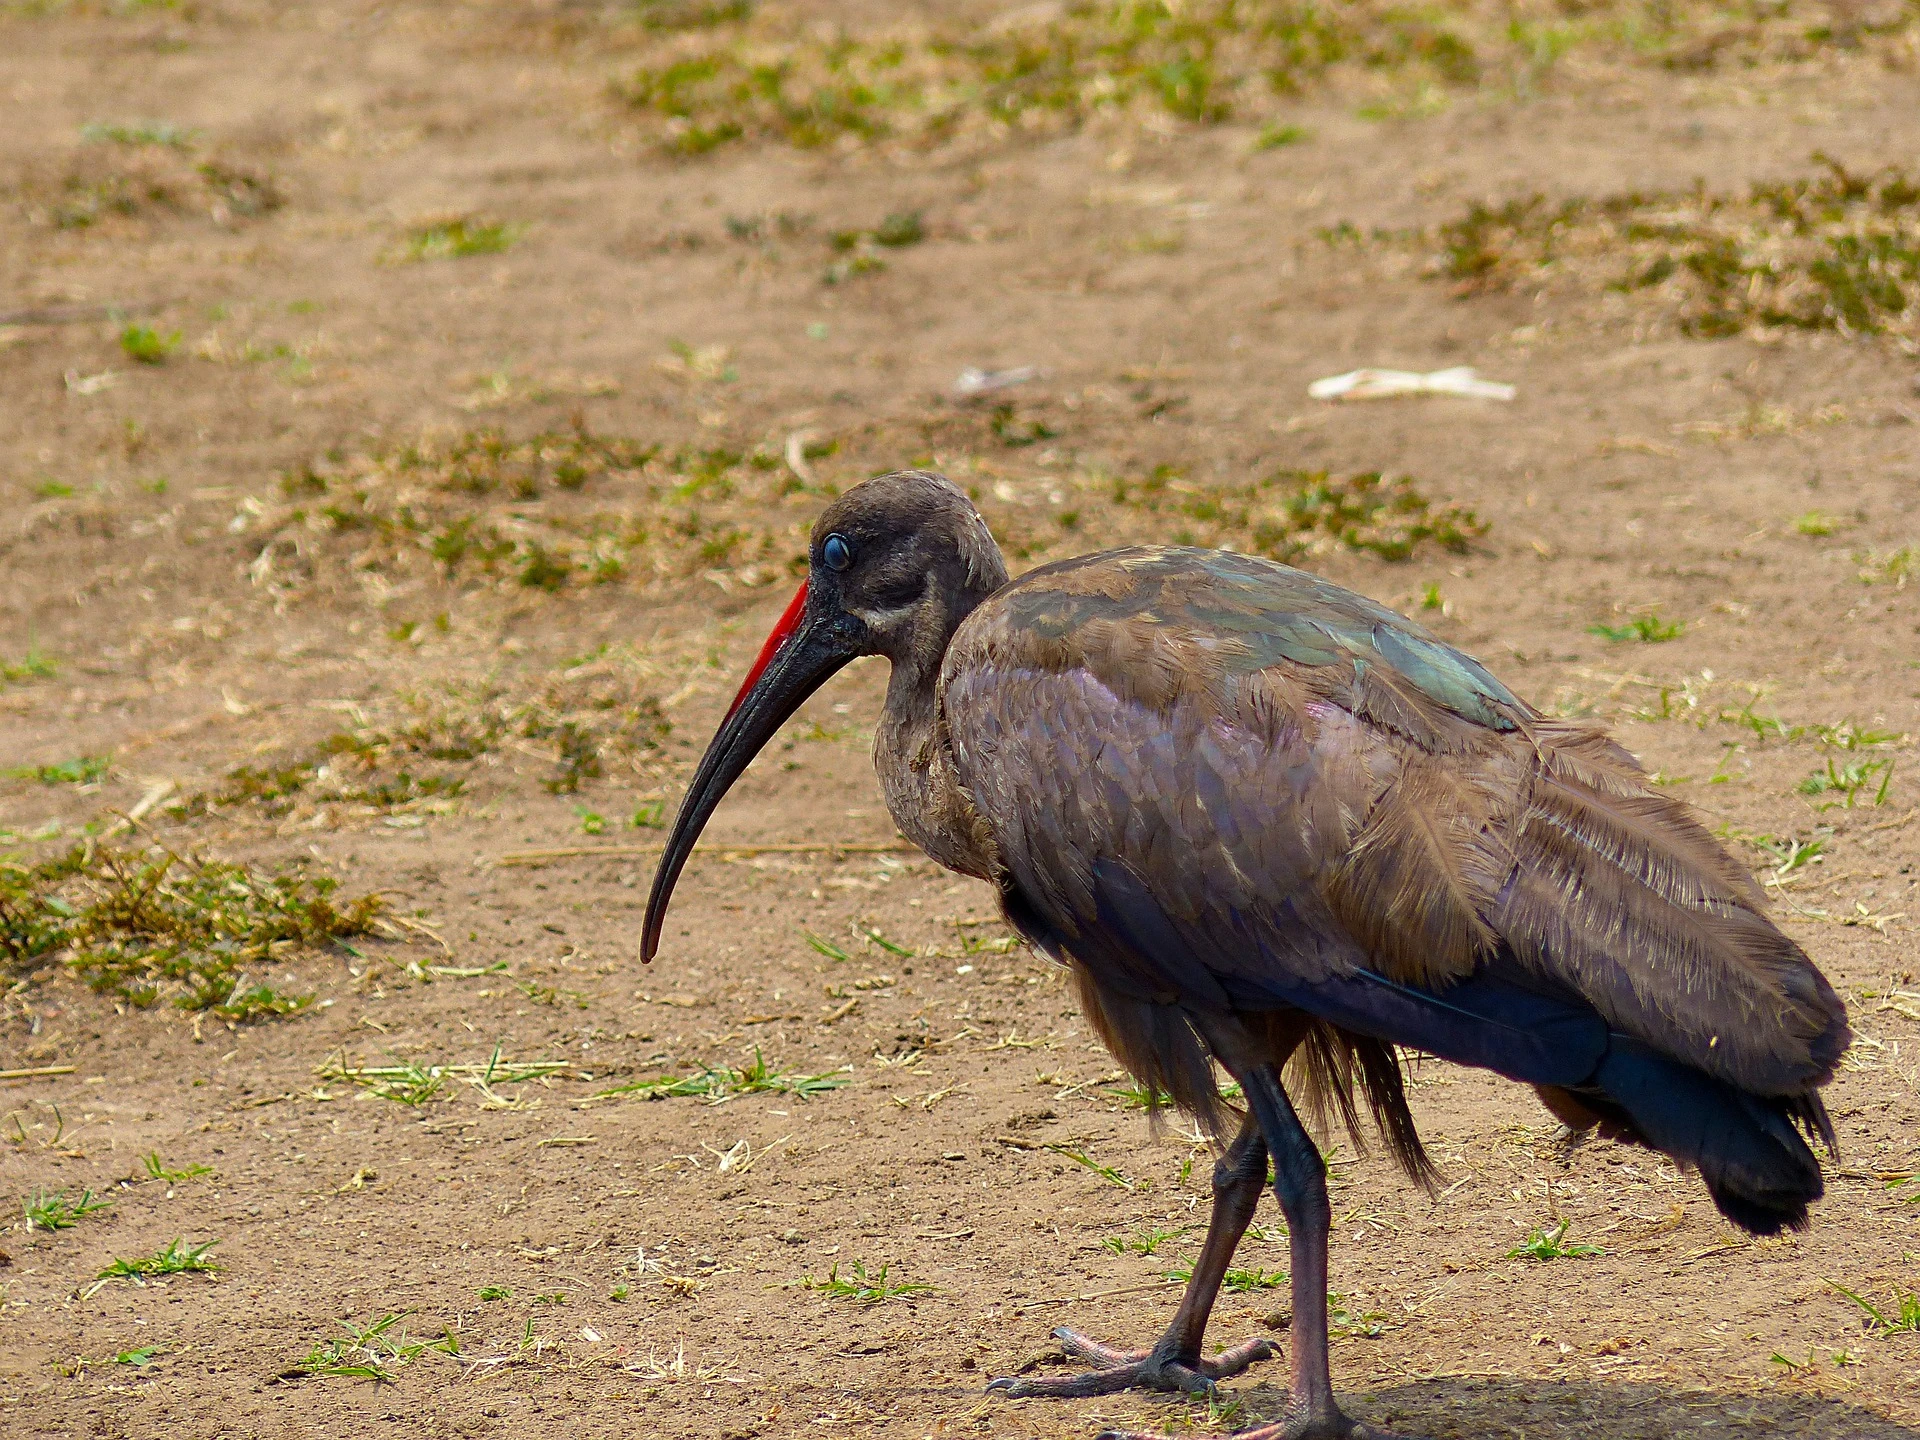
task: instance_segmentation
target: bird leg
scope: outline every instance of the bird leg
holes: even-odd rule
[[[1291,1326],[1292,1385],[1287,1414],[1280,1420],[1236,1433],[1230,1440],[1397,1440],[1391,1434],[1346,1416],[1334,1401],[1329,1370],[1327,1318],[1327,1255],[1330,1215],[1322,1156],[1299,1122],[1272,1065],[1251,1066],[1242,1077],[1244,1090],[1275,1159],[1275,1190],[1289,1226],[1293,1315]],[[1140,1432],[1106,1431],[1098,1440],[1157,1440]]]
[[[1011,1396],[1086,1397],[1137,1388],[1203,1393],[1212,1391],[1217,1380],[1239,1373],[1276,1352],[1266,1339],[1244,1342],[1208,1360],[1201,1353],[1204,1332],[1229,1262],[1255,1211],[1267,1170],[1267,1145],[1254,1118],[1250,1115],[1214,1169],[1212,1213],[1202,1249],[1171,1325],[1150,1350],[1126,1350],[1098,1343],[1063,1325],[1052,1332],[1066,1352],[1100,1367],[1077,1375],[1053,1378],[1006,1377],[993,1380],[987,1388]]]

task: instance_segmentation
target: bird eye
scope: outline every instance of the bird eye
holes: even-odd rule
[[[821,554],[823,562],[829,569],[839,572],[847,570],[853,562],[853,553],[851,544],[842,536],[836,533],[828,536],[823,543]]]

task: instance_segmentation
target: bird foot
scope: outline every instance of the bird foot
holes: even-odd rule
[[[1039,1378],[1001,1377],[990,1382],[987,1389],[1014,1398],[1030,1397],[1079,1398],[1108,1394],[1131,1388],[1192,1393],[1212,1393],[1216,1381],[1240,1373],[1253,1364],[1273,1357],[1276,1352],[1271,1343],[1261,1338],[1241,1343],[1210,1359],[1195,1357],[1185,1360],[1154,1350],[1123,1350],[1097,1342],[1065,1326],[1052,1332],[1068,1355],[1088,1361],[1100,1368],[1072,1376]]]
[[[1198,1434],[1183,1436],[1180,1440],[1418,1440],[1351,1419],[1336,1408],[1329,1413],[1296,1415],[1230,1434]],[[1153,1432],[1109,1429],[1100,1433],[1096,1440],[1174,1440]]]

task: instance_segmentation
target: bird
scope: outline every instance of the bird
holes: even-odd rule
[[[1140,545],[1054,561],[1013,579],[983,517],[963,491],[938,474],[908,469],[850,486],[821,512],[810,535],[806,578],[756,658],[690,782],[663,849],[646,910],[641,955],[655,958],[669,898],[702,829],[731,784],[806,698],[857,656],[884,655],[891,667],[873,758],[897,828],[943,867],[993,884],[1009,926],[1066,969],[1092,1029],[1149,1095],[1191,1116],[1216,1143],[1210,1219],[1200,1254],[1168,1330],[1143,1350],[1104,1344],[1064,1326],[1054,1336],[1087,1371],[992,1381],[1006,1396],[1089,1396],[1136,1388],[1203,1393],[1279,1352],[1263,1338],[1204,1355],[1208,1315],[1269,1177],[1287,1223],[1292,1311],[1288,1398],[1282,1415],[1238,1440],[1393,1440],[1336,1403],[1327,1353],[1328,1204],[1324,1158],[1300,1115],[1362,1133],[1364,1108],[1393,1159],[1431,1194],[1435,1174],[1406,1100],[1406,1067],[1418,1054],[1483,1068],[1532,1087],[1567,1127],[1649,1147],[1695,1169],[1726,1219],[1757,1235],[1806,1227],[1836,1136],[1820,1095],[1851,1040],[1843,1001],[1801,948],[1769,920],[1753,877],[1602,728],[1535,710],[1478,662],[1392,610],[1306,571],[1236,551]],[[1238,1083],[1242,1105],[1222,1096],[1221,1071]]]

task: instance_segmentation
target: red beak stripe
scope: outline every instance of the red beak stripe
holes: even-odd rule
[[[798,627],[804,611],[808,595],[808,584],[804,581],[763,645],[727,713],[729,719],[739,708],[778,652]]]

